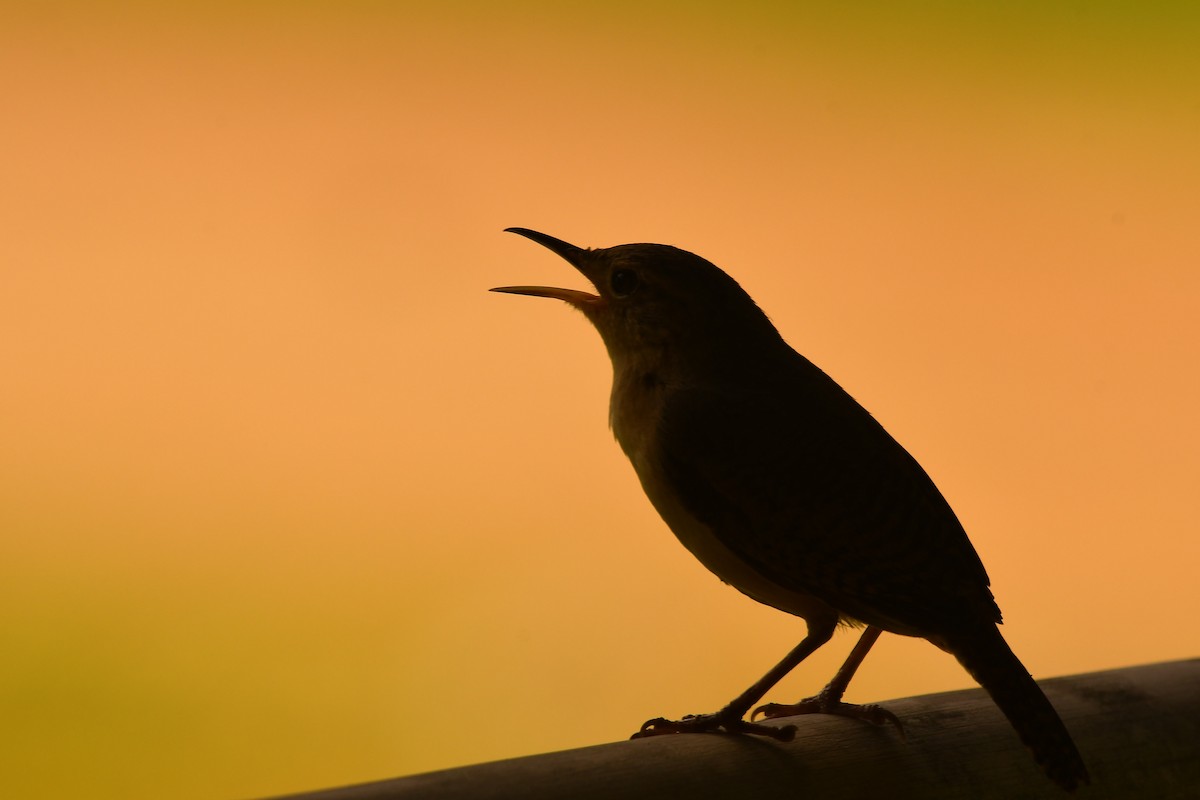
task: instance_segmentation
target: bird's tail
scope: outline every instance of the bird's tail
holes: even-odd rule
[[[965,668],[988,693],[1015,729],[1023,743],[1032,751],[1034,758],[1052,780],[1068,791],[1090,782],[1087,770],[1075,745],[1062,721],[1037,684],[1009,647],[995,625],[946,638],[948,648]]]

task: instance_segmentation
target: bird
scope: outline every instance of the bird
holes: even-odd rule
[[[868,411],[827,374],[787,344],[770,319],[731,276],[702,257],[667,244],[639,243],[587,249],[527,228],[505,229],[550,249],[590,281],[596,292],[543,286],[502,286],[490,291],[559,299],[580,312],[599,332],[614,368],[608,421],[652,505],[685,548],[720,579],[756,601],[801,618],[808,628],[803,640],[759,680],[715,713],[648,720],[632,738],[694,732],[743,733],[790,740],[797,730],[754,721],[810,713],[831,713],[903,728],[896,716],[876,705],[855,705],[841,701],[852,676],[882,632],[924,639],[952,655],[989,694],[1048,777],[1068,792],[1090,782],[1088,771],[1063,721],[998,630],[1002,619],[985,568],[957,516],[925,470]],[[795,704],[757,704],[778,681],[831,638],[839,627],[862,628],[862,635],[827,687]]]

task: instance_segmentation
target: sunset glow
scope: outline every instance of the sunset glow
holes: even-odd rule
[[[489,293],[489,287],[525,284],[588,288],[559,258],[502,229],[525,225],[586,247],[655,240],[699,253],[736,277],[791,342],[860,400],[924,465],[957,512],[989,570],[1011,645],[1037,678],[1197,655],[1197,487],[1200,482],[1200,22],[1188,4],[1141,6],[1140,12],[1010,10],[954,13],[915,3],[869,4],[850,11],[722,11],[720,6],[607,4],[569,13],[556,4],[345,4],[65,5],[0,12],[0,271],[0,743],[0,797],[252,798],[627,738],[648,717],[715,710],[803,637],[803,623],[744,598],[703,570],[659,521],[606,427],[609,365],[597,334],[565,304]],[[850,689],[849,701],[872,701],[972,685],[953,659],[924,642],[884,636]],[[790,702],[821,688],[853,643],[839,635],[768,698]]]

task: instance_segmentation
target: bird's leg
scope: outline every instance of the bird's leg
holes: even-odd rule
[[[879,627],[868,626],[843,664],[829,683],[816,695],[793,704],[769,703],[756,708],[751,717],[752,721],[761,714],[767,719],[814,713],[823,713],[841,715],[863,720],[878,725],[893,722],[903,735],[903,726],[895,715],[875,704],[864,705],[848,704],[841,701],[850,681],[882,631]]]
[[[777,727],[744,721],[744,716],[768,691],[802,661],[831,638],[834,628],[833,624],[814,625],[810,621],[808,635],[773,668],[745,691],[719,711],[714,713],[688,716],[676,721],[659,718],[648,720],[631,738],[635,739],[664,734],[713,732],[748,733],[763,735],[783,741],[790,741],[795,736],[796,726]]]

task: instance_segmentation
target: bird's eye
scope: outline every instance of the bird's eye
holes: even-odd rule
[[[627,296],[633,293],[637,288],[639,284],[639,277],[635,271],[627,269],[619,269],[614,272],[611,277],[610,282],[611,287],[614,294],[619,297]]]

